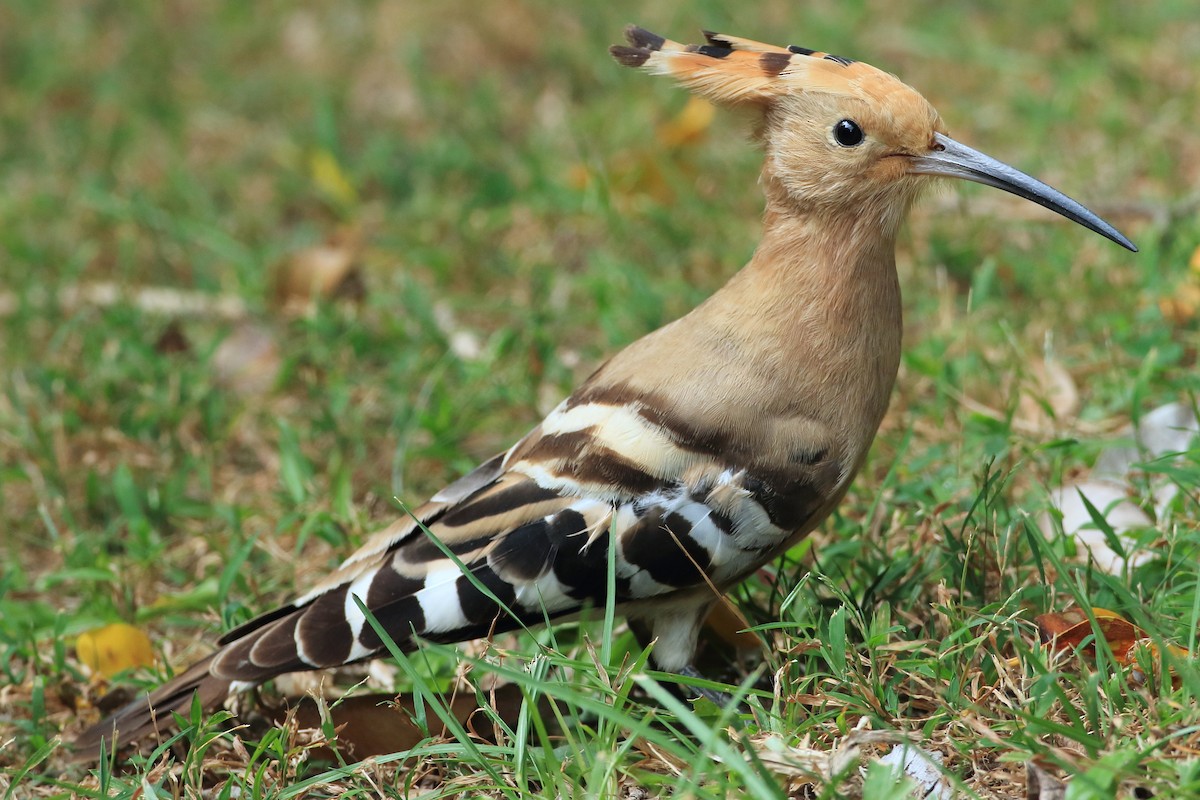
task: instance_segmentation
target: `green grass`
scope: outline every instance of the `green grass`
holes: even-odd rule
[[[1047,488],[1084,473],[1125,424],[1155,406],[1199,393],[1195,251],[1198,245],[1200,21],[1183,0],[1130,9],[1047,2],[953,4],[657,2],[650,11],[629,0],[575,7],[544,1],[338,4],[20,2],[0,11],[0,521],[0,787],[10,796],[225,796],[398,796],[419,787],[450,798],[467,789],[497,797],[611,797],[640,786],[660,796],[881,796],[889,777],[857,769],[907,736],[942,755],[947,772],[970,797],[1020,794],[1028,760],[1072,781],[1073,798],[1200,794],[1195,663],[1145,664],[1140,684],[1101,645],[1095,658],[1056,654],[1039,646],[1033,616],[1077,605],[1117,610],[1159,642],[1194,648],[1200,624],[1200,454],[1145,465],[1183,490],[1144,538],[1159,557],[1121,577],[1090,570],[1073,541],[1039,534]],[[643,655],[611,614],[467,648],[434,647],[398,661],[393,689],[413,699],[419,739],[410,749],[366,763],[302,755],[334,732],[328,723],[314,737],[249,714],[243,742],[221,733],[220,715],[193,714],[176,749],[99,767],[70,762],[58,741],[91,720],[103,687],[87,678],[72,649],[77,633],[116,619],[137,623],[175,669],[203,653],[216,636],[312,582],[372,531],[520,436],[608,354],[701,301],[750,256],[759,229],[758,155],[746,142],[746,123],[723,112],[695,142],[671,145],[659,132],[687,103],[685,92],[613,64],[605,50],[629,21],[685,39],[702,27],[844,53],[897,73],[938,106],[952,135],[1080,197],[1142,246],[1137,257],[991,189],[954,187],[919,205],[898,252],[906,309],[906,352],[892,406],[867,466],[837,514],[804,544],[733,594],[768,646],[718,671],[748,696],[745,715],[680,704],[645,675]],[[283,315],[272,301],[273,273],[293,253],[351,230],[359,239],[360,298],[325,300],[310,315]],[[243,301],[243,319],[73,299],[96,284],[165,288]],[[263,325],[277,358],[259,389],[220,370],[220,344],[248,321]],[[445,724],[448,694],[487,695],[493,682],[518,686],[524,704],[487,720],[488,741]],[[1078,406],[1049,419],[1018,399],[1046,361],[1061,365],[1079,390]],[[477,357],[451,345],[466,333],[480,345]],[[130,678],[145,686],[163,678],[166,666]],[[183,335],[184,351],[164,346],[170,329]]]

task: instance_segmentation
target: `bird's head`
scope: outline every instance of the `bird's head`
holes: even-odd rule
[[[863,63],[796,46],[778,47],[727,35],[706,32],[706,45],[682,45],[633,26],[625,30],[630,46],[614,46],[610,52],[620,63],[670,76],[703,97],[719,104],[760,108],[762,115],[761,139],[766,152],[766,175],[783,197],[774,199],[805,209],[852,211],[893,231],[930,176],[966,179],[1001,189],[1036,202],[1136,252],[1132,242],[1084,206],[1034,178],[949,138],[937,110],[921,95],[894,76]]]

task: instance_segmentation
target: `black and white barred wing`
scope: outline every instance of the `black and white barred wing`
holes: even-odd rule
[[[360,600],[402,649],[412,649],[420,639],[451,643],[536,624],[606,602],[610,548],[614,543],[615,602],[643,604],[674,595],[703,594],[709,601],[776,551],[802,519],[818,514],[816,484],[793,496],[771,487],[748,471],[682,439],[680,432],[637,403],[567,400],[524,440],[448,487],[414,512],[373,537],[321,585],[293,602],[226,634],[220,650],[150,696],[148,704],[163,713],[183,708],[196,690],[205,704],[286,672],[343,665],[379,654],[384,645],[355,600]],[[146,700],[116,714],[116,724],[146,716]],[[661,666],[691,656],[686,640]],[[125,738],[148,732],[135,724]]]
[[[516,446],[448,488],[414,513],[415,519],[393,526],[351,557],[331,579],[290,606],[230,634],[212,669],[233,680],[259,681],[283,671],[337,665],[374,655],[383,645],[354,600],[358,596],[400,646],[411,646],[415,637],[452,642],[537,623],[606,601],[610,542],[615,542],[616,602],[642,601],[685,590],[709,589],[714,596],[769,557],[829,501],[829,469],[819,465],[810,470],[812,479],[786,488],[766,483],[746,468],[721,459],[683,440],[678,425],[673,428],[638,403],[568,400]]]

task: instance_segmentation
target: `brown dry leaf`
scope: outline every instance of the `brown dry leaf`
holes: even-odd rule
[[[1056,643],[1060,649],[1080,646],[1084,639],[1093,634],[1087,615],[1081,609],[1075,608],[1062,613],[1051,613],[1040,615],[1035,618],[1042,644]],[[1115,654],[1120,657],[1118,650],[1124,645],[1125,651],[1132,644],[1137,628],[1116,613],[1099,607],[1093,607],[1092,611],[1103,635]]]
[[[1032,761],[1026,763],[1026,800],[1064,800],[1066,793],[1066,787],[1063,782]]]
[[[337,230],[321,244],[301,249],[284,258],[275,268],[272,290],[273,305],[284,314],[300,316],[313,312],[316,299],[346,296],[359,300],[363,294],[361,277],[356,268],[362,250],[362,239],[360,229],[348,227]]]
[[[760,650],[763,643],[757,635],[747,630],[752,626],[727,597],[722,597],[713,607],[704,623],[704,627],[729,646],[739,650]]]
[[[755,743],[755,756],[774,773],[788,778],[790,783],[797,786],[825,783],[834,772],[829,763],[834,759],[836,752],[800,747],[788,746],[776,736],[759,738]]]
[[[188,353],[191,349],[190,343],[183,331],[180,321],[176,319],[169,322],[158,338],[155,343],[155,351],[161,354],[175,354]]]
[[[1136,665],[1138,653],[1144,648],[1149,650],[1153,658],[1158,659],[1158,645],[1142,630],[1114,612],[1103,608],[1093,607],[1092,612],[1096,619],[1099,635],[1103,636],[1118,663],[1123,666]],[[1082,609],[1075,608],[1062,613],[1043,614],[1035,618],[1041,642],[1061,649],[1078,648],[1093,632],[1090,622]],[[1167,645],[1168,651],[1178,658],[1187,658],[1190,654],[1184,649],[1174,645]],[[1136,672],[1133,677],[1138,683],[1145,677]],[[1088,644],[1087,652],[1094,654],[1094,644]]]
[[[153,665],[155,658],[150,639],[139,629],[126,623],[114,623],[81,634],[76,641],[76,652],[80,661],[94,672],[108,678],[128,669]]]
[[[1079,407],[1079,393],[1074,380],[1068,371],[1058,361],[1045,361],[1038,359],[1029,365],[1025,381],[1020,388],[1020,395],[1016,412],[1016,420],[1036,430],[1047,430],[1052,428],[1055,421],[1061,422],[1074,416]]]
[[[375,693],[348,697],[326,708],[334,727],[338,730],[337,741],[343,752],[358,759],[410,749],[426,737],[414,722],[414,698],[408,694]],[[480,711],[474,693],[454,696],[449,705],[454,716],[472,734],[480,740],[494,742],[495,734],[491,720]],[[523,700],[520,687],[510,684],[496,689],[488,695],[498,716],[511,728],[516,728]],[[320,705],[310,697],[304,697],[294,711],[294,718],[300,728],[318,728],[322,725]],[[431,713],[429,717],[430,732],[436,735],[442,726]],[[553,719],[546,700],[540,710],[544,719]],[[289,712],[281,708],[277,713],[277,721],[282,721]]]

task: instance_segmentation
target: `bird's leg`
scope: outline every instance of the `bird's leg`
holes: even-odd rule
[[[644,649],[654,644],[650,658],[654,666],[665,672],[692,679],[709,680],[692,663],[696,647],[699,630],[713,603],[707,600],[701,603],[656,614],[652,616],[628,615],[627,622],[640,646]],[[734,700],[730,695],[710,688],[672,683],[668,688],[680,699],[689,700],[701,697],[724,709]]]

